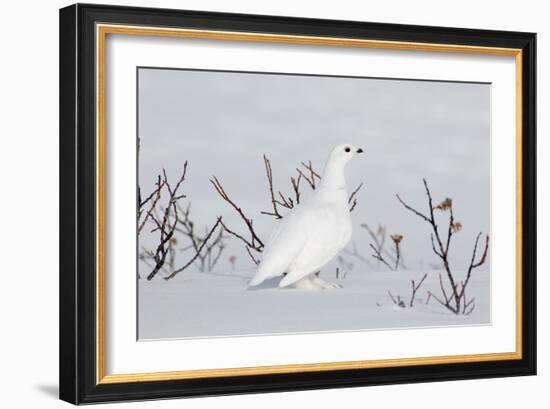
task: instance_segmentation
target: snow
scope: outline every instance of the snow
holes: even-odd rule
[[[164,280],[160,276],[150,281],[143,279],[138,280],[138,336],[139,340],[170,338],[196,338],[269,334],[373,330],[443,326],[490,325],[490,272],[474,270],[467,292],[468,299],[476,297],[476,307],[470,315],[455,315],[440,305],[433,298],[426,304],[428,290],[440,295],[438,271],[417,271],[408,270],[373,272],[362,272],[356,271],[338,279],[327,271],[320,277],[343,285],[341,289],[314,291],[275,288],[280,278],[268,280],[257,289],[248,289],[247,284],[254,272],[227,272],[219,273],[183,272],[171,280]],[[418,282],[425,272],[429,275],[417,293],[413,308],[402,308],[395,305],[386,291],[390,290],[394,297],[398,295],[408,304],[411,292],[411,278]]]

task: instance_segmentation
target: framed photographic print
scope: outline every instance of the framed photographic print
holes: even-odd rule
[[[60,398],[76,404],[97,402],[372,385],[536,374],[536,324],[535,34],[527,33],[75,4],[60,11],[60,175],[61,192],[60,313]]]

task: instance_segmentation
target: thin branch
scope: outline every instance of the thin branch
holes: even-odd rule
[[[397,270],[399,266],[400,256],[400,243],[403,238],[403,236],[399,234],[392,234],[390,237],[394,243],[395,249],[395,254],[396,254],[394,267],[393,270]]]
[[[161,191],[164,185],[164,181],[161,181],[160,175],[158,175],[156,185],[156,187],[150,195],[143,201],[139,203],[138,216],[138,234],[140,234],[143,228],[153,212],[156,208],[158,202],[159,202],[161,195]],[[143,213],[143,208],[154,196],[154,198],[142,221],[140,223],[140,219]]]
[[[230,234],[242,240],[249,246],[255,249],[261,249],[265,246],[262,241],[258,236],[254,229],[252,219],[250,219],[246,216],[241,208],[232,200],[226,192],[218,179],[214,176],[210,181],[220,196],[229,204],[233,207],[236,212],[240,215],[248,229],[251,235],[251,241],[245,239],[245,238],[231,230],[223,223],[222,224],[225,230]]]
[[[443,295],[444,296],[446,305],[449,306],[449,303],[451,299],[452,298],[448,297],[443,283],[441,274],[439,274],[439,281],[441,292]]]
[[[379,251],[381,251],[383,246],[383,242],[385,239],[385,228],[381,226],[379,226],[378,233],[380,233],[382,237],[381,241],[379,241],[379,239],[376,233],[365,223],[364,223],[360,225],[362,226],[361,227],[365,228],[375,243]]]
[[[383,257],[379,250],[371,243],[370,246],[374,253],[374,254],[371,255],[372,257],[381,262],[385,265],[391,270],[393,271],[394,269]]]
[[[301,165],[310,172],[312,179],[315,178],[316,178],[321,181],[321,177],[313,168],[311,160],[307,162],[309,163],[307,164],[306,164],[303,162],[301,162]]]
[[[428,292],[429,296],[434,298],[439,304],[448,309],[452,312],[456,314],[456,312],[449,304],[444,302],[440,299],[433,293],[429,291]]]
[[[301,177],[306,180],[312,190],[315,190],[317,186],[316,183],[316,179],[321,181],[321,177],[313,168],[312,163],[310,160],[307,164],[301,161],[301,165],[308,171],[309,175],[307,175],[301,170],[302,169],[296,168],[296,170]]]
[[[273,209],[273,213],[261,212],[264,214],[274,215],[277,219],[281,219],[282,217],[279,212],[277,206],[278,203],[275,197],[273,186],[273,179],[271,163],[265,154],[263,156],[266,174],[268,180],[268,184],[271,197],[271,201]]]
[[[163,168],[163,174],[164,178],[163,182],[167,189],[169,194],[168,202],[163,212],[162,222],[155,215],[156,208],[150,212],[150,217],[157,227],[153,230],[157,230],[160,232],[159,243],[156,248],[154,256],[155,266],[147,277],[150,281],[162,268],[166,260],[166,257],[170,250],[170,245],[167,245],[173,236],[179,219],[178,212],[176,205],[179,196],[177,194],[178,190],[185,179],[187,168],[187,160],[184,165],[184,169],[174,188],[171,187],[165,170]],[[174,222],[170,223],[171,212],[172,214],[173,212]]]
[[[348,204],[350,204],[351,205],[349,211],[352,212],[355,208],[357,204],[357,200],[355,197],[359,190],[362,188],[363,184],[364,183],[360,183],[356,189],[352,192],[348,199]]]
[[[175,218],[177,221],[177,210],[173,202],[172,205],[166,207],[162,223],[158,221],[156,217],[151,216],[152,220],[154,220],[160,233],[160,241],[156,249],[154,257],[155,263],[155,267],[147,277],[148,280],[151,280],[161,269],[164,265],[169,249],[166,245],[172,237],[174,233],[175,229],[175,223],[168,227],[169,230],[166,230],[166,226],[168,221],[168,215],[172,207],[175,214]]]
[[[466,312],[472,304],[473,307],[475,303],[475,297],[473,298],[467,302],[464,303],[463,312],[465,315],[466,313]]]
[[[211,271],[217,263],[225,247],[223,240],[224,240],[223,229],[219,229],[217,236],[208,240],[205,249],[199,256],[197,266],[200,272]],[[180,213],[182,215],[178,221],[178,225],[182,227],[175,230],[188,238],[191,244],[179,250],[186,250],[192,247],[197,252],[200,246],[205,240],[205,238],[209,231],[208,227],[206,227],[204,237],[197,234],[195,230],[195,224],[190,218],[190,209],[191,203],[188,204],[187,208],[183,211],[178,202],[177,206]],[[212,255],[216,252],[215,256]]]
[[[354,241],[353,246],[353,250],[351,251],[347,249],[344,249],[343,252],[344,253],[354,257],[366,264],[370,267],[372,267],[372,265],[370,261],[359,253],[357,249],[356,243]]]
[[[488,250],[489,242],[489,235],[486,235],[484,250],[480,259],[478,262],[475,262],[476,254],[478,246],[479,239],[483,233],[479,232],[476,238],[469,267],[467,273],[466,278],[459,294],[462,297],[464,294],[465,289],[468,284],[471,277],[472,271],[476,268],[482,265],[486,260]]]
[[[403,206],[408,210],[412,212],[426,221],[431,224],[431,220],[423,214],[418,211],[410,206],[405,202],[404,202],[398,194],[396,194],[396,197]]]
[[[158,175],[158,181],[154,184],[157,186],[150,194],[147,198],[139,203],[139,207],[141,208],[151,200],[159,191],[162,187],[164,183],[162,181],[161,183],[160,175]]]
[[[245,246],[245,248],[250,258],[251,258],[255,265],[259,265],[260,261],[254,257],[252,253],[251,252],[251,247],[249,246]]]
[[[416,285],[414,280],[411,280],[411,286],[412,291],[410,300],[409,305],[411,307],[413,307],[416,294],[419,288],[420,288],[424,281],[427,277],[427,273],[426,272],[418,284],[417,283]]]
[[[457,314],[460,312],[461,296],[458,291],[454,276],[450,267],[448,255],[451,238],[455,230],[457,231],[461,228],[454,224],[454,215],[452,209],[452,199],[447,198],[437,206],[434,206],[430,190],[426,179],[422,179],[428,201],[429,217],[409,205],[401,199],[399,195],[396,196],[400,203],[407,209],[431,225],[432,229],[431,240],[432,249],[437,256],[442,260],[448,280],[451,286],[452,292],[451,297],[444,294],[447,306],[450,307],[450,301],[453,300],[455,305],[451,308]],[[434,209],[445,211],[449,210],[449,218],[447,238],[444,246],[439,233],[438,226],[435,219],[434,213]],[[445,288],[441,285],[442,290]]]
[[[217,238],[213,240],[212,244],[207,247],[206,253],[208,256],[208,263],[207,268],[210,272],[218,262],[225,248],[225,244],[222,241],[224,237],[223,234],[223,230],[220,230]],[[214,247],[216,247],[217,251],[216,255],[212,258],[212,252]]]
[[[387,293],[391,299],[393,303],[397,305],[398,304],[396,300],[392,294],[388,289],[387,292]]]
[[[246,246],[251,248],[259,252],[261,252],[263,248],[263,244],[262,246],[256,245],[253,244],[253,242],[248,240],[242,236],[232,230],[222,221],[221,223],[225,231],[236,238],[242,241],[246,244]]]
[[[212,235],[221,222],[221,217],[218,217],[216,222],[210,231],[207,235],[199,248],[196,252],[194,256],[184,265],[178,269],[173,271],[169,276],[165,277],[165,281],[171,279],[179,273],[187,268],[194,263],[199,256],[201,252]]]
[[[428,305],[430,300],[432,296],[432,293],[430,292],[428,292],[428,296],[425,302],[426,305]]]
[[[282,202],[279,202],[277,201],[278,204],[288,209],[292,209],[294,206],[293,200],[290,198],[286,199],[283,194],[279,191],[278,193],[280,198]]]
[[[445,256],[437,250],[435,245],[434,238],[433,234],[430,235],[431,241],[432,249],[436,255],[442,259],[444,259]]]
[[[451,238],[454,232],[454,217],[452,205],[449,208],[449,212],[450,212],[448,228],[446,245],[445,248],[445,253],[443,254],[448,254]],[[449,200],[451,199],[447,199],[445,200]]]
[[[470,309],[464,312],[465,315],[470,315],[474,310],[476,306],[476,304],[474,303],[472,304]]]
[[[291,177],[291,182],[294,192],[295,200],[296,204],[300,204],[301,193],[300,192],[300,183],[302,179],[302,175],[300,174],[299,173],[297,178],[293,177]]]
[[[386,233],[386,227],[379,225],[378,230],[376,233],[370,228],[368,224],[364,223],[360,226],[366,230],[374,242],[376,247],[381,255],[385,255],[385,256],[391,263],[395,263],[395,256],[393,255],[385,249],[385,243],[387,234]],[[401,261],[401,265],[403,266],[403,261]]]

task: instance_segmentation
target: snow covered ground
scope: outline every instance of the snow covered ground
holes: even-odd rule
[[[343,278],[335,279],[334,274],[320,273],[323,279],[342,284],[342,289],[314,291],[275,288],[279,279],[271,280],[259,289],[247,290],[247,283],[253,272],[238,272],[216,273],[184,272],[169,281],[157,277],[151,281],[140,279],[138,285],[138,336],[140,340],[166,338],[204,337],[315,332],[374,330],[410,327],[473,325],[490,324],[490,271],[474,271],[467,293],[468,299],[476,297],[476,307],[469,316],[456,316],[437,303],[433,298],[426,304],[427,290],[440,294],[438,272],[429,270],[426,280],[418,291],[413,308],[402,308],[395,305],[387,293],[389,289],[395,298],[398,294],[408,304],[411,292],[411,278],[417,282],[423,277],[424,271],[400,270],[401,271],[365,272],[354,271]]]

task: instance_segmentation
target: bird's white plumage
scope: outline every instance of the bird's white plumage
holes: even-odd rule
[[[273,231],[264,249],[262,260],[256,273],[250,283],[251,287],[257,285],[269,278],[286,274],[278,286],[285,287],[295,284],[314,274],[333,259],[347,244],[350,240],[352,235],[352,226],[349,209],[348,198],[344,174],[344,168],[346,164],[353,156],[363,151],[345,143],[333,149],[326,164],[321,183],[318,188],[309,199],[293,209],[280,221]]]

